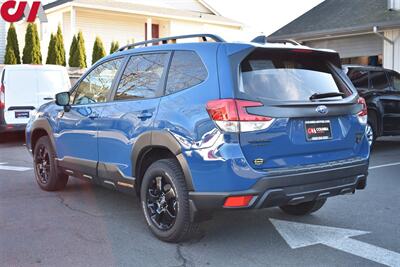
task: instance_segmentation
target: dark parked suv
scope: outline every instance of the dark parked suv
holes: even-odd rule
[[[331,51],[311,49],[306,46],[263,43],[229,43],[216,36],[203,34],[159,39],[130,45],[96,63],[77,83],[70,91],[58,94],[55,102],[43,105],[28,124],[26,131],[27,146],[33,153],[36,180],[41,188],[48,191],[61,190],[66,186],[69,176],[79,177],[116,190],[138,194],[146,221],[154,234],[163,241],[177,242],[186,239],[197,227],[199,221],[214,210],[255,209],[279,206],[284,212],[295,215],[305,215],[319,210],[329,197],[351,193],[366,186],[370,149],[365,133],[367,118],[366,105],[342,70],[338,53]],[[167,44],[171,40],[200,37],[203,42]],[[138,47],[150,43],[160,43],[149,47]]]
[[[361,96],[365,99],[368,107],[368,116],[367,135],[371,145],[379,136],[387,136],[400,135],[400,74],[392,70],[386,69],[379,67],[349,65],[345,65],[344,69]]]

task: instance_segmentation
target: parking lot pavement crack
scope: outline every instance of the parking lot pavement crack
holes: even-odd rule
[[[194,267],[195,265],[195,263],[184,256],[182,249],[184,246],[185,245],[181,243],[177,245],[176,250],[176,259],[182,263],[181,265],[175,266],[173,267],[190,267],[188,266]],[[192,241],[187,243],[189,245],[193,245],[200,242],[205,236],[205,233],[203,232],[198,232],[197,234]]]
[[[70,205],[66,203],[64,198],[60,195],[57,195],[60,200],[60,203],[65,207],[72,211],[84,214],[88,216],[95,217],[104,217],[106,216],[93,214],[92,213],[79,209],[71,207]]]
[[[192,262],[183,255],[182,249],[183,245],[182,244],[178,244],[176,247],[176,259],[183,263],[180,265],[174,267],[182,267],[195,266],[193,262]]]

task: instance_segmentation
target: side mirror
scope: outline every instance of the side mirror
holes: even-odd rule
[[[70,93],[68,92],[63,92],[56,94],[55,99],[56,99],[55,103],[60,106],[64,107],[64,111],[68,112],[69,110],[70,112],[70,103],[69,105],[70,99]]]

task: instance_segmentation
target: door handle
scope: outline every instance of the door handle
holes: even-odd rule
[[[153,113],[148,112],[144,112],[138,115],[139,120],[140,119],[148,119],[152,117],[153,115]]]
[[[52,97],[46,97],[42,99],[48,101],[49,100],[50,101],[55,99]]]

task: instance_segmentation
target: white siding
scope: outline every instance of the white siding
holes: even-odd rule
[[[4,63],[4,59],[6,46],[6,38],[8,27],[6,22],[2,19],[0,21],[0,63],[2,64]]]
[[[340,56],[343,58],[359,57],[364,56],[381,55],[383,52],[383,44],[382,39],[374,34],[364,34],[366,35],[352,36],[353,37],[340,38],[321,40],[311,41],[304,43],[308,46],[316,48],[322,48],[331,49],[339,52]]]
[[[121,46],[134,41],[140,41],[145,39],[145,18],[136,17],[117,14],[108,14],[96,12],[86,11],[78,9],[76,18],[77,24],[76,29],[77,31],[81,30],[84,35],[88,65],[91,65],[92,52],[94,43],[96,36],[100,37],[107,53],[109,52],[112,41],[118,41]],[[157,22],[153,20],[153,24]]]
[[[392,69],[396,70],[396,71],[400,72],[400,29],[395,29],[397,30],[390,30],[385,32],[385,36],[390,39],[395,41],[394,42],[394,46],[391,44],[385,41],[384,44],[383,63],[385,68]],[[394,56],[393,54],[394,51]]]
[[[127,2],[132,3],[132,2],[140,4],[153,5],[157,7],[162,7],[191,11],[212,14],[212,12],[206,7],[196,0],[167,0],[169,1],[161,0],[145,0],[147,1],[139,0],[116,0],[116,2]]]
[[[210,33],[219,35],[223,38],[229,40],[240,40],[243,33],[239,28],[231,27],[225,27],[217,25],[211,24],[199,23],[191,22],[180,20],[171,20],[171,26],[170,31],[171,35],[193,34],[194,33]]]

